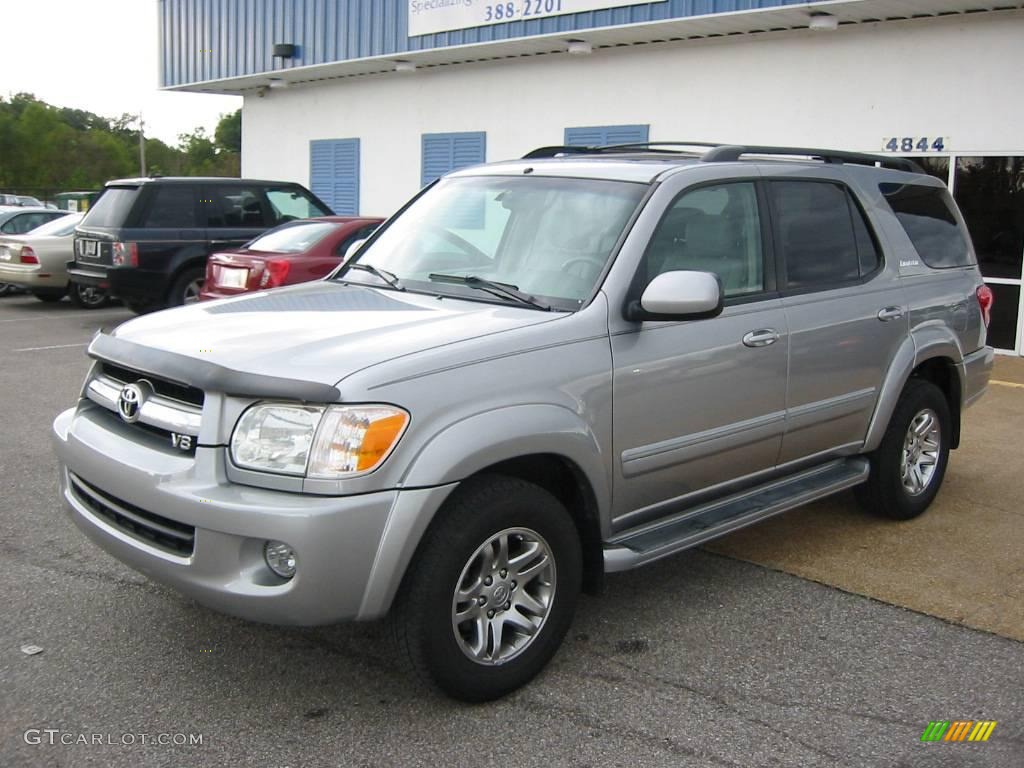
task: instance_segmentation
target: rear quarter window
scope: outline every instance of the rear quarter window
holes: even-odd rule
[[[968,266],[975,263],[966,237],[954,212],[952,201],[946,188],[914,184],[882,183],[878,187],[909,238],[922,261],[931,268],[950,268]]]

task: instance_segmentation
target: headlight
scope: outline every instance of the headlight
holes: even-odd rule
[[[305,406],[278,404],[261,404],[248,409],[238,422],[231,439],[231,457],[236,466],[266,472],[332,479],[367,472],[380,465],[397,443],[409,422],[409,414],[402,409],[389,405],[329,406]]]

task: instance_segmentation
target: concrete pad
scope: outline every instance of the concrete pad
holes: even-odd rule
[[[943,488],[930,509],[918,519],[900,523],[874,517],[860,510],[851,494],[842,494],[735,533],[707,546],[711,551],[765,566],[1024,642],[1024,388],[992,383],[987,394],[964,415],[961,447],[952,453]],[[1024,359],[998,358],[993,380],[1024,384]]]

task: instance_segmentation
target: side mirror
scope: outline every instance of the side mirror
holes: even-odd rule
[[[346,249],[342,259],[342,263],[347,263],[351,258],[362,246],[369,238],[361,238],[351,243]]]
[[[630,302],[626,309],[626,317],[630,320],[676,320],[709,318],[719,315],[723,308],[723,293],[719,277],[711,272],[688,271],[670,271],[658,275],[648,284],[639,300]]]

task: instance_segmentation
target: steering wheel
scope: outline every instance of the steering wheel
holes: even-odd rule
[[[435,233],[442,239],[455,246],[482,263],[490,262],[491,258],[486,253],[466,239],[441,226],[432,224],[427,224],[425,228]]]
[[[595,272],[599,272],[604,266],[604,261],[595,257],[585,256],[571,258],[562,263],[560,267],[560,271],[565,272],[569,274],[573,274],[572,269],[575,265],[580,264],[593,269]],[[587,273],[585,269],[582,274],[576,274],[580,277],[584,277]]]

